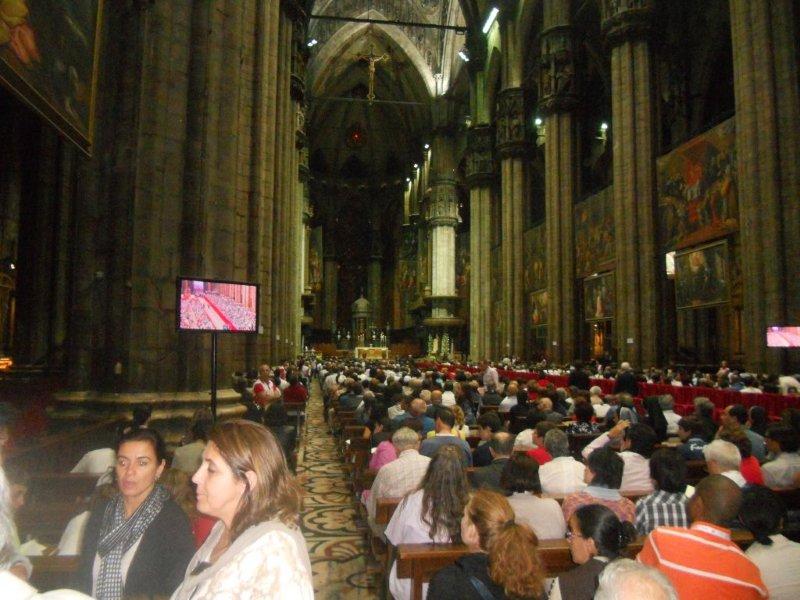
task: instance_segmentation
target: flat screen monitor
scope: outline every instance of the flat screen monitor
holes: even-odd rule
[[[800,326],[770,326],[767,330],[767,347],[780,347],[787,348],[800,347]]]
[[[259,285],[250,283],[179,277],[177,281],[177,328],[181,331],[243,333],[257,333],[258,326]]]

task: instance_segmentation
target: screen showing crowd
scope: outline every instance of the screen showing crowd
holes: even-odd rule
[[[179,301],[179,330],[255,333],[257,329],[258,286],[249,284],[187,279],[180,279],[178,283]]]

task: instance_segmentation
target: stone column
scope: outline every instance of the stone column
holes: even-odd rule
[[[571,361],[576,355],[576,331],[573,211],[577,185],[578,154],[576,148],[576,124],[572,112],[577,104],[573,31],[570,26],[570,3],[565,0],[545,0],[541,41],[539,93],[539,111],[545,118],[546,135],[545,150],[545,195],[548,313],[548,346],[551,350],[553,359],[559,362]]]
[[[611,49],[613,172],[613,203],[614,207],[616,267],[615,275],[616,307],[614,326],[619,360],[629,361],[637,367],[647,367],[658,362],[658,327],[659,265],[655,221],[654,160],[654,114],[652,96],[653,89],[649,46],[647,37],[653,4],[652,0],[602,0],[602,28]]]
[[[492,329],[496,324],[492,324],[490,320],[492,302],[491,277],[491,204],[492,200],[491,187],[495,177],[494,148],[494,129],[488,125],[477,125],[470,128],[467,133],[466,182],[470,191],[470,273],[469,357],[473,360],[479,360],[490,357]]]
[[[322,325],[324,329],[342,326],[338,323],[337,310],[338,286],[338,276],[339,266],[335,250],[335,246],[333,238],[333,229],[331,223],[327,223],[324,229],[323,284],[323,321]]]
[[[743,281],[743,344],[748,370],[773,373],[790,372],[800,366],[797,358],[791,361],[788,351],[765,347],[765,330],[770,325],[797,324],[800,320],[800,168],[800,153],[797,43],[793,28],[799,8],[789,0],[774,0],[770,2],[749,2],[742,0],[730,0],[736,115],[737,168],[738,172],[742,277]]]
[[[525,109],[524,90],[520,87],[509,87],[499,92],[497,100],[497,148],[501,161],[502,206],[501,210],[502,232],[502,290],[503,322],[493,325],[501,328],[500,354],[504,356],[513,355],[520,356],[524,351],[524,303],[522,282],[524,278],[523,232],[525,224],[525,198],[526,190],[525,155],[529,150],[527,131],[525,124]]]
[[[370,248],[370,253],[367,268],[367,296],[372,312],[372,324],[378,328],[381,324],[381,288],[382,266],[382,258],[381,237],[380,228],[377,223],[373,223],[373,227],[371,231]]]

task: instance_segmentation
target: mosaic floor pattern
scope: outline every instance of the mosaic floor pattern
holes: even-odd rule
[[[307,411],[307,416],[298,459],[298,474],[305,491],[302,525],[310,555],[314,578],[315,596],[317,600],[345,599],[349,600],[376,599],[378,595],[374,580],[367,572],[367,562],[363,539],[356,526],[356,513],[353,507],[345,470],[335,445],[335,441],[329,432],[323,416],[323,406],[319,385],[314,381]]]

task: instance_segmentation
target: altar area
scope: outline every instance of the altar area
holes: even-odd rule
[[[354,348],[354,356],[356,359],[367,360],[385,360],[389,358],[389,348],[384,346],[358,346]]]

